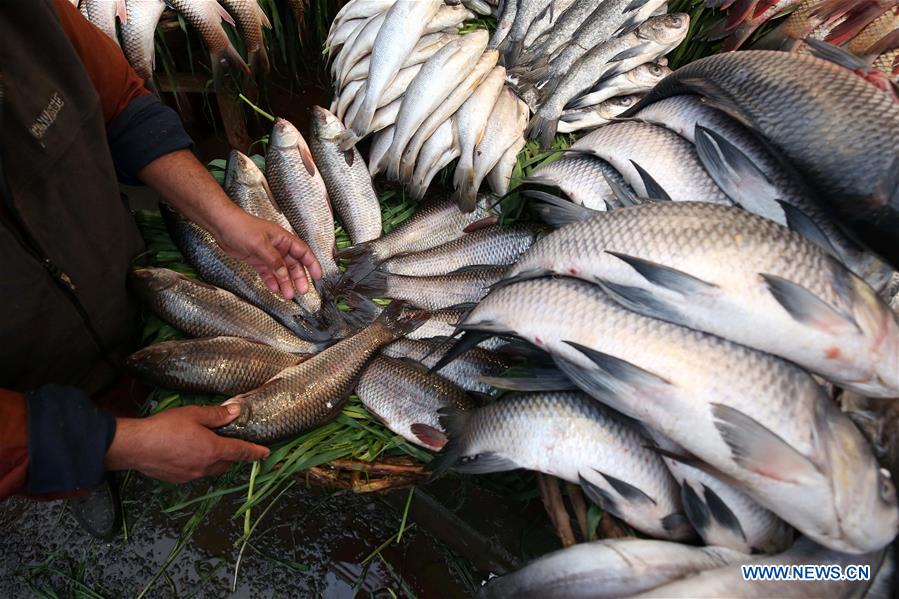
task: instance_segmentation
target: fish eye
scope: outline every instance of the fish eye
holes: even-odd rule
[[[896,499],[896,493],[895,488],[890,478],[889,472],[882,469],[879,472],[879,494],[882,501],[892,504]]]

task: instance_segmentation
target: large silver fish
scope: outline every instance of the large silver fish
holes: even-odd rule
[[[360,153],[354,148],[342,152],[336,142],[337,137],[346,130],[335,116],[323,108],[316,106],[312,112],[312,135],[310,147],[312,155],[325,183],[329,197],[353,243],[362,243],[380,237],[382,230],[380,205],[367,167]]]
[[[569,133],[599,127],[615,121],[617,117],[630,108],[637,104],[642,97],[642,94],[629,95],[612,97],[596,106],[590,107],[586,109],[566,111],[560,118],[557,133]]]
[[[439,127],[422,146],[416,161],[416,165],[409,186],[409,195],[416,201],[423,199],[430,183],[439,171],[459,156],[460,152],[454,118],[450,118]]]
[[[407,301],[411,306],[426,310],[440,310],[473,304],[481,300],[487,293],[489,287],[500,280],[508,268],[507,266],[475,268],[449,274],[423,277],[414,277],[390,274],[375,270],[353,287],[353,291],[369,297],[384,297]]]
[[[806,535],[834,549],[859,553],[883,547],[895,537],[899,522],[895,490],[888,473],[880,470],[867,442],[809,374],[789,362],[715,337],[635,313],[616,304],[598,287],[572,278],[527,281],[497,288],[466,316],[461,328],[517,335],[551,354],[559,367],[580,387],[608,405],[663,434]],[[601,213],[592,220],[624,212],[635,212],[634,208]]]
[[[223,187],[230,198],[245,211],[252,215],[277,224],[289,232],[294,233],[293,228],[275,203],[267,182],[262,172],[253,160],[238,150],[232,150],[227,161],[224,183]]]
[[[132,273],[135,286],[143,301],[162,319],[191,337],[204,337],[227,336],[244,338],[269,345],[283,352],[306,354],[315,353],[321,349],[320,345],[303,340],[259,308],[228,291],[209,284],[191,279],[171,270],[160,268],[141,268]]]
[[[524,468],[553,475],[582,486],[587,494],[605,510],[645,533],[657,537],[679,540],[689,538],[693,533],[681,509],[678,487],[659,457],[646,447],[646,440],[639,430],[594,400],[580,392],[558,392],[515,395],[468,412],[444,411],[441,421],[449,440],[431,467],[438,474],[448,469],[470,474],[496,472]]]
[[[127,13],[125,0],[83,0],[81,9],[89,20],[109,37],[117,44],[119,43],[116,28],[116,17],[123,25],[127,19]]]
[[[203,40],[210,55],[212,73],[217,86],[224,85],[225,66],[229,65],[245,75],[250,75],[250,69],[233,45],[221,24],[222,19],[234,26],[236,22],[219,2],[188,0],[166,0],[168,5],[181,15],[187,23],[194,28]]]
[[[155,66],[155,39],[156,27],[166,6],[163,0],[128,0],[126,4],[126,19],[121,22],[122,48],[129,63],[139,76],[152,87],[153,83],[153,73]]]
[[[273,29],[271,23],[257,0],[219,0],[236,20],[237,27],[243,40],[248,56],[250,67],[255,76],[265,75],[270,71],[270,65],[265,45],[263,28]]]
[[[365,367],[381,347],[412,330],[427,317],[426,313],[404,313],[401,302],[394,302],[368,327],[334,345],[295,367],[288,368],[258,388],[229,399],[226,403],[237,403],[241,405],[240,417],[216,431],[221,434],[260,443],[272,443],[328,421],[339,413]]]
[[[899,397],[899,325],[895,316],[873,290],[811,241],[775,223],[733,207],[691,202],[660,202],[598,214],[589,220],[567,225],[538,241],[509,272],[508,277],[556,273],[604,283],[624,304],[647,314],[717,335],[750,347],[778,355],[846,387],[870,396]]]
[[[476,599],[535,599],[549,597],[556,599],[616,599],[629,596],[702,571],[748,561],[744,554],[722,547],[695,547],[675,542],[631,538],[603,540],[579,544],[541,556],[516,572],[491,579],[478,592]]]
[[[365,407],[390,429],[412,443],[433,450],[439,450],[446,444],[446,438],[438,419],[438,410],[448,407],[463,410],[474,408],[476,404],[466,391],[442,376],[429,372],[424,366],[405,360],[381,356],[374,359],[365,369],[356,386],[356,393]]]
[[[487,127],[489,118],[504,86],[506,72],[504,67],[496,66],[459,109],[456,115],[456,124],[459,136],[460,152],[460,159],[457,165],[454,176],[454,188],[459,189],[463,180],[467,178],[473,179],[473,165],[475,148],[482,138]]]
[[[557,51],[562,46],[569,43],[576,43],[575,32],[584,24],[587,19],[600,5],[603,0],[579,0],[566,10],[549,30],[540,35],[533,44],[525,48],[518,62],[519,65],[535,64],[538,60],[542,58],[548,61]]]
[[[615,194],[608,181],[633,191],[618,171],[607,162],[589,154],[569,153],[550,163],[545,163],[523,180],[523,184],[531,184],[558,187],[572,202],[593,210],[604,211],[612,207],[617,207],[617,200]]]

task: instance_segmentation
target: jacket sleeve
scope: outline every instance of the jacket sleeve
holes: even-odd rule
[[[175,111],[161,103],[157,97],[148,91],[139,75],[131,68],[121,50],[107,35],[93,25],[67,0],[54,0],[54,5],[64,31],[76,50],[100,98],[112,157],[119,179],[126,183],[138,184],[137,173],[147,165],[165,154],[192,147],[193,141],[184,129],[180,119]]]
[[[76,388],[58,385],[46,385],[25,395],[0,389],[0,490],[0,499],[15,494],[25,494],[38,497],[51,498],[95,487],[101,482],[105,471],[105,456],[115,434],[115,420],[111,413],[98,410],[91,399],[82,391]]]

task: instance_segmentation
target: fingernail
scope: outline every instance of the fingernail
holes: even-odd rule
[[[240,405],[236,403],[231,403],[233,404],[228,404],[226,407],[229,414],[233,415],[237,415],[240,413],[241,409],[240,410]]]

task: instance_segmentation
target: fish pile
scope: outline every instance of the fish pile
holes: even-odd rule
[[[228,66],[245,77],[253,74],[259,77],[266,75],[271,70],[264,40],[263,28],[273,28],[267,16],[256,0],[81,0],[79,7],[84,16],[120,46],[129,63],[150,88],[154,89],[153,75],[155,64],[155,38],[157,25],[167,7],[173,10],[200,35],[209,52],[214,81],[220,86]],[[222,25],[223,21],[234,27],[243,40],[247,55],[247,62],[235,48]]]
[[[277,442],[333,418],[354,389],[365,406],[391,430],[418,445],[438,451],[447,441],[437,415],[440,408],[472,409],[493,389],[478,377],[499,375],[514,364],[512,358],[494,352],[499,340],[486,341],[440,374],[427,371],[450,349],[445,340],[453,334],[466,309],[474,305],[547,228],[524,223],[502,226],[486,198],[481,196],[474,211],[463,214],[452,199],[438,198],[420,204],[412,217],[382,236],[381,208],[366,164],[355,149],[340,150],[336,139],[346,131],[334,115],[315,106],[309,143],[291,123],[280,118],[274,123],[263,165],[236,150],[229,155],[224,182],[225,193],[243,210],[302,236],[322,265],[322,280],[311,282],[310,291],[290,301],[269,290],[255,270],[225,253],[208,232],[165,207],[162,213],[172,239],[202,280],[196,280],[165,268],[139,268],[132,276],[133,285],[149,309],[191,339],[154,343],[129,357],[126,364],[136,375],[158,386],[193,392],[226,395],[243,406],[240,418],[219,432],[263,443]],[[335,224],[332,205],[353,245],[335,256]],[[353,310],[345,312],[337,308],[336,297],[344,297]],[[396,300],[383,309],[366,296]],[[339,258],[351,259],[345,274],[338,266]]]
[[[593,128],[616,117],[669,72],[663,56],[685,38],[689,22],[688,15],[665,15],[661,0],[639,6],[594,0],[510,1],[497,8],[483,2],[451,3],[440,0],[351,0],[336,16],[326,42],[335,94],[331,110],[349,129],[340,144],[345,149],[371,135],[369,164],[372,175],[383,172],[390,181],[404,182],[413,198],[421,198],[438,172],[458,158],[451,181],[462,210],[474,210],[478,190],[485,179],[497,195],[507,194],[517,160],[529,129],[547,145],[556,133]],[[486,30],[462,32],[466,21],[489,10],[498,17],[498,28],[491,37]]]

